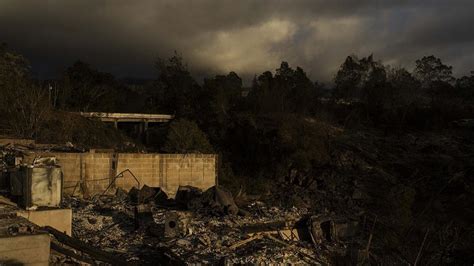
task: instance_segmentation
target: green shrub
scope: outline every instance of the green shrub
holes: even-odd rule
[[[169,128],[166,143],[164,144],[163,151],[171,153],[213,153],[213,149],[205,133],[199,129],[198,125],[193,121],[185,119],[179,119],[171,123]]]

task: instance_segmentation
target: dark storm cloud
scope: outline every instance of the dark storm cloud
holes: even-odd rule
[[[211,75],[234,70],[245,77],[278,67],[280,61],[287,60],[292,65],[301,65],[313,79],[330,80],[337,68],[348,54],[366,55],[370,53],[388,63],[411,66],[413,61],[420,56],[433,53],[456,67],[457,73],[465,73],[474,68],[472,64],[474,20],[471,15],[474,11],[474,1],[377,1],[371,0],[349,1],[285,0],[241,0],[237,1],[221,0],[192,0],[134,1],[116,0],[74,1],[0,0],[0,39],[27,56],[41,75],[49,74],[71,64],[75,59],[81,59],[120,76],[149,76],[153,74],[152,63],[157,56],[168,57],[176,49],[185,57],[194,73]]]

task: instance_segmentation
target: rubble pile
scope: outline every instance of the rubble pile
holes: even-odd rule
[[[10,143],[5,144],[0,146],[0,151],[12,153],[21,154],[30,153],[34,151],[52,152],[56,151],[57,152],[84,152],[85,150],[84,148],[78,147],[71,143],[72,142],[68,142],[62,145],[50,144],[40,144],[32,143],[28,144]]]
[[[276,264],[327,264],[335,250],[341,250],[347,247],[333,235],[333,239],[323,237],[315,233],[319,224],[313,221],[307,208],[279,208],[260,201],[254,201],[240,208],[235,204],[230,193],[219,187],[214,187],[202,193],[192,187],[181,188],[181,194],[176,201],[155,197],[164,192],[155,188],[156,195],[149,192],[154,188],[145,187],[141,190],[132,190],[126,198],[106,196],[86,200],[77,198],[66,198],[64,203],[73,208],[73,236],[90,245],[115,254],[131,263],[153,263],[166,257],[169,262],[173,260],[186,263],[221,264],[261,263]],[[149,199],[144,202],[135,201],[140,197]],[[148,197],[140,196],[142,190]],[[189,204],[188,200],[192,200],[196,203]],[[168,202],[165,207],[162,202]]]
[[[109,192],[89,198],[65,197],[60,207],[70,207],[73,211],[72,240],[52,230],[47,231],[54,237],[52,249],[63,255],[52,255],[52,263],[104,262],[116,265],[124,262],[134,264],[229,264],[366,264],[410,264],[417,260],[427,264],[455,261],[462,262],[472,248],[472,196],[474,157],[474,143],[469,135],[422,134],[418,133],[388,137],[379,132],[364,131],[346,134],[333,141],[330,161],[308,175],[294,171],[276,181],[272,180],[268,192],[249,196],[242,186],[236,197],[221,186],[212,187],[205,191],[191,186],[180,186],[173,199],[161,188],[144,185],[139,189],[133,187],[129,192],[111,185]],[[16,161],[15,154],[24,151],[18,147],[8,146],[0,155],[1,167],[4,172],[2,183],[12,178],[21,168],[21,162]],[[38,158],[28,163],[37,168],[56,165],[54,158]],[[0,197],[0,212],[13,213],[17,208]]]

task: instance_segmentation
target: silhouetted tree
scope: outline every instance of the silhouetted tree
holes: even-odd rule
[[[9,50],[6,44],[0,44],[0,89],[4,91],[5,87],[24,80],[29,78],[29,73],[30,69],[29,62],[21,55]]]
[[[233,112],[235,111],[242,98],[242,80],[235,72],[231,72],[227,75],[218,75],[212,79],[205,79],[202,89],[202,93],[199,98],[199,105],[200,115],[198,118],[200,124],[203,125],[209,135],[214,142],[220,141],[224,136],[228,126],[232,121]]]
[[[360,83],[361,83],[363,69],[360,63],[359,64],[359,59],[355,56],[348,56],[344,62],[340,67],[338,71],[334,80],[335,84],[334,93],[335,98],[340,99],[350,100],[359,99],[362,95]]]
[[[118,83],[111,74],[102,72],[92,68],[89,64],[80,61],[76,61],[72,66],[68,68],[63,77],[63,90],[60,96],[62,98],[61,103],[61,107],[72,110],[79,111],[113,111],[116,109],[116,105],[120,102],[119,96]]]
[[[276,69],[275,80],[276,94],[278,97],[283,112],[291,112],[303,114],[307,114],[316,102],[316,91],[313,84],[306,75],[303,69],[299,67],[295,70],[289,67],[288,62],[282,62],[280,68]]]
[[[474,71],[471,71],[471,75],[469,76],[464,76],[456,80],[456,87],[455,85],[457,95],[466,101],[473,101],[474,99]]]
[[[389,69],[387,72],[387,81],[390,86],[388,94],[389,99],[390,103],[390,108],[405,107],[414,104],[420,104],[421,102],[422,93],[420,89],[420,82],[409,72],[403,68],[397,68],[393,69]]]
[[[167,60],[158,59],[155,65],[158,76],[155,82],[153,90],[150,92],[150,96],[148,104],[150,110],[155,111],[163,111],[169,113],[176,113],[177,116],[194,118],[196,116],[195,109],[200,92],[200,87],[190,74],[187,67],[182,58],[179,54],[175,52],[174,56]]]
[[[317,83],[313,83],[307,76],[303,69],[297,66],[294,77],[294,88],[291,94],[292,108],[296,113],[309,115],[309,113],[314,112],[318,99],[319,93],[318,89],[320,89]]]
[[[15,136],[29,138],[36,138],[50,111],[50,107],[45,90],[33,83],[30,77],[28,61],[21,55],[8,50],[5,44],[0,47],[0,108],[1,126]]]
[[[14,90],[19,86],[25,86],[23,84],[29,80],[29,70],[30,72],[29,62],[21,55],[9,50],[6,44],[1,44],[0,47],[0,101],[1,107],[8,107],[8,102],[6,96],[6,94]]]
[[[335,78],[335,88],[334,95],[336,99],[342,99],[347,102],[351,103],[358,102],[363,104],[366,108],[366,115],[372,114],[370,115],[377,117],[381,115],[387,96],[386,72],[384,66],[379,62],[374,60],[372,55],[369,56],[360,60],[354,56],[349,56],[341,66]]]
[[[448,66],[443,64],[440,59],[432,55],[430,56],[424,56],[422,59],[416,60],[416,66],[414,72],[416,78],[422,82],[422,87],[427,87],[431,86],[433,82],[445,82],[449,83],[454,81],[452,74],[452,66]]]
[[[432,55],[430,56],[426,56],[416,61],[416,66],[414,70],[414,75],[421,83],[421,87],[434,101],[436,96],[448,93],[449,94],[452,88],[451,84],[455,81],[454,77],[452,75],[452,66],[449,66],[442,63],[441,59],[440,59]]]
[[[248,96],[249,100],[251,104],[253,113],[257,114],[271,111],[276,109],[275,104],[272,98],[273,88],[274,86],[273,75],[270,71],[266,71],[254,79],[251,89]]]
[[[287,62],[282,62],[280,68],[276,69],[275,75],[268,71],[264,72],[254,80],[249,97],[254,107],[253,109],[256,114],[269,113],[295,113],[306,114],[310,112],[316,103],[317,93],[314,85],[306,75],[303,69],[299,67],[295,70],[290,67]]]
[[[387,77],[388,86],[387,93],[386,106],[390,121],[386,121],[396,126],[400,129],[406,125],[407,116],[411,113],[413,117],[414,112],[418,112],[418,109],[423,107],[427,102],[420,87],[420,82],[409,72],[403,68],[393,68],[395,69],[388,68]]]

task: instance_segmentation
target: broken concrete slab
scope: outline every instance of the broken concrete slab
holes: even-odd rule
[[[7,265],[49,265],[50,243],[50,238],[48,234],[43,233],[39,234],[23,235],[7,237],[0,237],[0,263]]]
[[[50,247],[50,235],[44,232],[36,230],[35,226],[22,217],[9,216],[0,219],[0,264],[17,264],[21,265],[25,264],[30,265],[49,265]]]
[[[70,236],[71,236],[72,232],[72,210],[68,208],[56,209],[40,209],[32,211],[33,210],[21,210],[17,211],[17,215],[23,217],[27,219],[31,222],[39,226],[50,226],[56,229],[61,232],[63,232]]]

